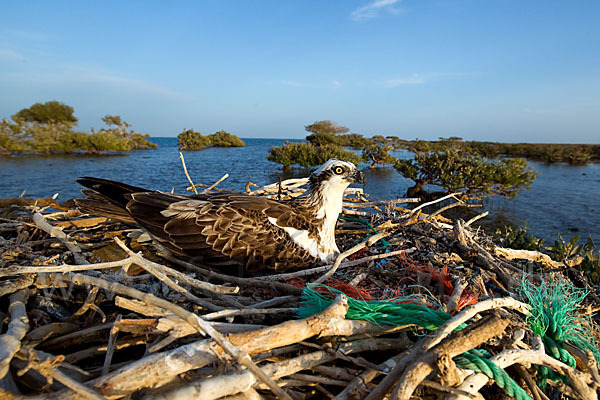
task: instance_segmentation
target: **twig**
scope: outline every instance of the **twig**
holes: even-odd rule
[[[463,194],[460,192],[455,192],[429,202],[424,203],[417,207],[411,210],[410,215],[409,213],[410,217],[418,211],[425,207],[445,200],[449,198],[453,198],[458,201],[461,202],[463,201],[455,197],[457,195]]]
[[[518,259],[524,259],[534,261],[551,268],[563,268],[564,266],[563,262],[558,262],[551,259],[551,257],[543,253],[537,251],[523,250],[518,250],[507,248],[498,247],[496,246],[493,251],[497,255],[505,258],[509,260]]]
[[[378,375],[382,373],[381,371],[389,371],[408,354],[402,353],[393,357],[378,365],[377,369],[368,368],[363,373],[358,376],[347,385],[346,388],[335,397],[335,400],[346,400],[352,398],[364,398],[363,392],[365,394],[368,390],[367,384],[373,380]]]
[[[114,237],[115,242],[132,258],[134,259],[136,264],[166,284],[171,288],[179,293],[183,294],[188,299],[210,311],[218,311],[224,308],[215,305],[199,298],[191,293],[169,278],[165,272],[165,270],[172,270],[169,268],[147,260],[138,254],[129,249],[121,240],[116,237]],[[237,301],[233,301],[233,305],[242,308],[245,306],[240,305]],[[172,273],[181,277],[183,274],[173,271]],[[186,277],[189,283],[191,278]],[[223,298],[223,295],[218,297]]]
[[[203,194],[207,194],[219,184],[230,176],[228,175],[230,174],[226,173],[218,180],[210,186],[205,189],[200,193]]]
[[[71,252],[76,263],[82,265],[90,263],[81,255],[81,250],[76,244],[69,241],[67,235],[59,228],[55,227],[48,223],[40,213],[35,212],[32,217],[33,222],[42,230],[47,233],[51,236],[60,240],[67,248]]]
[[[209,279],[213,278],[225,282],[231,282],[237,285],[251,287],[256,287],[269,288],[295,295],[302,295],[302,288],[291,285],[278,282],[269,282],[264,280],[253,278],[243,278],[221,274],[209,269],[200,267],[191,263],[179,259],[168,253],[161,253],[160,256],[165,259],[174,263],[195,271],[200,274]]]
[[[468,220],[464,225],[465,226],[469,226],[473,223],[482,218],[486,217],[489,213],[489,211],[486,211]]]
[[[122,317],[119,313],[116,318],[114,322],[113,326],[110,331],[104,363],[102,369],[101,375],[105,375],[109,372],[113,354],[114,353],[117,336],[119,331],[118,324]]]
[[[467,286],[467,282],[461,278],[456,283],[453,291],[446,305],[446,311],[451,314],[458,310],[458,302],[460,299],[464,290]]]
[[[341,263],[338,268],[338,270],[366,263],[372,261],[386,258],[403,254],[410,254],[417,250],[414,246],[413,248],[397,250],[387,253],[383,253],[365,257],[358,259]],[[257,277],[254,279],[259,279],[267,281],[277,281],[293,279],[299,277],[312,275],[330,270],[332,267],[328,266],[317,267],[310,269],[303,270],[291,273],[273,275],[269,275]]]
[[[42,375],[51,383],[54,378],[77,394],[86,399],[99,400],[106,400],[105,398],[86,386],[78,382],[58,369],[58,365],[64,360],[64,356],[54,356],[41,351],[23,347],[20,351],[24,359],[28,361],[27,367],[23,370],[18,372],[18,374],[24,374],[28,369],[32,368]]]
[[[386,232],[382,232],[368,238],[368,239],[339,254],[330,270],[322,276],[313,283],[322,283],[328,279],[336,272],[342,261],[344,259],[350,255],[362,249],[362,248],[371,246],[379,240],[389,235],[390,234]]]
[[[183,153],[181,152],[179,152],[180,157],[185,175],[187,178],[195,194],[198,195],[198,192],[195,185],[194,184],[188,173],[184,158]]]
[[[208,321],[223,318],[237,316],[257,315],[262,314],[282,314],[286,313],[288,314],[297,312],[297,308],[278,308],[266,309],[248,308],[243,309],[228,309],[208,314],[203,315],[202,318]]]
[[[420,198],[399,198],[394,200],[382,201],[356,202],[343,202],[343,207],[356,208],[366,208],[376,206],[386,206],[391,204],[414,203],[418,203],[420,200]]]
[[[10,304],[8,309],[11,317],[6,333],[0,336],[0,380],[8,373],[11,360],[21,347],[21,341],[29,329],[29,321],[26,310],[25,304],[29,296],[29,289],[22,289],[10,296]]]
[[[273,386],[274,382],[259,371],[254,371],[257,367],[250,359],[247,353],[254,353],[258,348],[273,347],[277,345],[286,345],[291,338],[282,334],[274,335],[276,327],[260,330],[231,335],[227,341],[206,322],[197,316],[167,301],[122,285],[93,277],[72,273],[70,274],[52,274],[51,279],[58,281],[70,281],[80,285],[87,284],[99,286],[104,289],[122,293],[173,312],[199,331],[203,331],[210,335],[222,348],[236,360],[258,375],[259,379],[269,384],[269,388],[278,396],[282,396],[282,391]],[[123,369],[107,375],[99,379],[94,386],[106,394],[115,393],[123,393],[123,386],[129,386],[133,391],[149,382],[142,380],[141,372],[155,384],[159,381],[163,382],[173,376],[193,368],[198,368],[204,366],[203,361],[208,362],[214,361],[221,351],[213,346],[207,355],[208,349],[200,346],[203,350],[196,354],[193,344],[176,348],[179,355],[177,359],[171,357],[172,353],[162,354],[158,357],[150,356],[128,366],[125,371],[133,374],[126,378],[122,375]],[[293,342],[307,338],[302,334],[311,336],[327,328],[331,328],[331,314],[344,316],[348,305],[340,296],[326,311],[317,315],[316,320],[323,315],[330,315],[322,324],[316,323],[309,324],[305,321],[289,321],[295,328],[290,332],[293,336]],[[120,375],[123,380],[119,379],[120,390],[107,384],[116,376]],[[206,341],[195,342],[199,344],[210,345]],[[240,346],[241,351],[232,346],[236,345]],[[164,363],[158,363],[159,359],[164,359]],[[198,357],[204,353],[206,358]],[[138,369],[142,364],[143,370]],[[148,360],[152,367],[147,364]]]
[[[454,336],[447,339],[438,346],[422,355],[407,367],[398,384],[390,396],[390,400],[395,399],[409,399],[418,386],[434,369],[437,361],[441,355],[446,355],[450,359],[455,356],[463,353],[476,347],[494,337],[501,335],[509,324],[508,319],[503,319],[497,316],[492,316],[489,318],[485,318],[462,330],[457,332]]]
[[[509,297],[482,301],[468,307],[442,325],[442,326],[425,337],[415,346],[404,360],[402,365],[398,364],[394,368],[382,381],[374,391],[369,394],[368,400],[380,399],[390,390],[393,385],[400,377],[403,372],[406,365],[412,363],[417,358],[438,344],[463,323],[470,319],[479,313],[487,310],[505,307],[515,309],[523,313],[528,313],[529,306]]]
[[[598,398],[595,385],[590,385],[593,381],[592,377],[577,370],[545,354],[544,347],[540,337],[537,335],[534,337],[532,350],[506,350],[490,358],[490,359],[501,368],[506,368],[516,363],[523,364],[531,364],[542,365],[567,377],[571,386],[574,390],[574,395],[582,400],[597,400]],[[458,388],[472,393],[476,393],[487,383],[489,379],[485,374],[478,373],[466,379]],[[456,400],[461,397],[451,395],[450,399]]]
[[[76,265],[64,264],[56,266],[13,266],[2,269],[0,269],[0,277],[38,273],[44,273],[59,272],[63,273],[81,271],[116,268],[117,267],[126,267],[130,265],[135,261],[129,257],[122,260],[109,262],[81,265]]]

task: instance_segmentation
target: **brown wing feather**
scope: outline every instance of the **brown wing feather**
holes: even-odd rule
[[[233,260],[251,269],[263,267],[272,268],[276,270],[310,266],[320,261],[294,243],[289,236],[281,227],[289,227],[299,230],[308,230],[311,237],[318,236],[317,225],[321,222],[307,217],[308,213],[298,213],[296,204],[273,201],[265,198],[228,193],[194,196],[185,196],[154,191],[149,191],[102,179],[84,178],[79,182],[91,189],[83,191],[89,198],[77,200],[77,204],[84,210],[93,214],[106,216],[128,222],[137,222],[167,248],[179,255],[199,257],[206,261],[222,262]],[[280,228],[268,221],[272,217]]]
[[[294,215],[296,211],[288,205],[264,198],[235,195],[206,196],[200,199],[186,199],[181,202],[181,197],[159,192],[132,193],[127,208],[133,217],[155,237],[177,253],[192,256],[202,256],[209,260],[219,261],[231,259],[251,269],[262,267],[282,269],[311,266],[319,262],[305,250],[296,245],[285,231],[268,221],[269,217],[276,219],[278,225],[301,229],[312,228],[309,220]]]

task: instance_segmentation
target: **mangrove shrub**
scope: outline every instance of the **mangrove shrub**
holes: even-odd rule
[[[478,155],[470,154],[454,150],[450,150],[443,152],[428,152],[416,153],[414,160],[397,160],[393,166],[404,176],[414,181],[416,188],[421,188],[428,183],[442,187],[448,192],[454,192],[461,191],[465,192],[468,198],[477,199],[492,195],[499,195],[507,197],[515,197],[519,189],[528,188],[536,177],[536,173],[532,169],[527,167],[526,161],[522,159],[510,159],[488,160]]]
[[[292,165],[299,165],[305,167],[316,166],[322,164],[331,158],[335,158],[351,162],[358,166],[361,160],[359,156],[352,152],[344,149],[340,146],[330,144],[326,144],[319,146],[304,142],[300,143],[295,143],[286,141],[283,146],[272,147],[269,151],[268,160],[282,164],[284,169],[288,169]]]

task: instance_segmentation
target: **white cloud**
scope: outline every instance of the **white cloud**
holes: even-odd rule
[[[384,85],[389,88],[393,88],[398,86],[407,85],[417,85],[425,83],[426,81],[424,78],[417,74],[413,74],[412,76],[394,79],[390,79],[385,81]]]
[[[51,35],[44,33],[37,32],[33,31],[20,30],[16,29],[3,29],[0,33],[0,37],[4,37],[20,39],[25,41],[40,42],[47,41],[51,39]]]
[[[0,61],[6,61],[4,62],[15,61],[21,61],[25,59],[23,55],[21,53],[8,49],[4,48],[0,48]]]
[[[281,84],[285,86],[298,87],[307,87],[311,85],[296,81],[285,80],[281,80],[280,83]]]
[[[75,89],[78,91],[96,91],[105,92],[109,90],[116,90],[122,93],[135,93],[138,95],[146,95],[159,96],[172,99],[189,99],[193,97],[188,94],[170,89],[148,81],[121,76],[109,71],[93,68],[68,66],[62,67],[59,71],[35,72],[18,72],[8,73],[4,75],[6,79],[26,85],[33,84],[40,88],[51,88],[62,91]]]
[[[400,13],[401,9],[393,6],[400,1],[398,0],[376,0],[371,2],[364,6],[358,8],[351,12],[351,19],[356,20],[356,21],[375,18],[379,15],[381,11],[385,11],[394,14]]]
[[[333,80],[331,83],[334,88],[338,88],[342,86],[341,82],[340,82],[337,80]]]

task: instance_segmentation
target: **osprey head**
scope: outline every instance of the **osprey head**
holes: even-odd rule
[[[341,186],[345,188],[352,183],[357,183],[364,184],[365,180],[363,174],[356,167],[353,163],[337,159],[330,159],[312,173],[310,177],[311,186],[315,185],[316,186],[326,184],[329,186]]]

